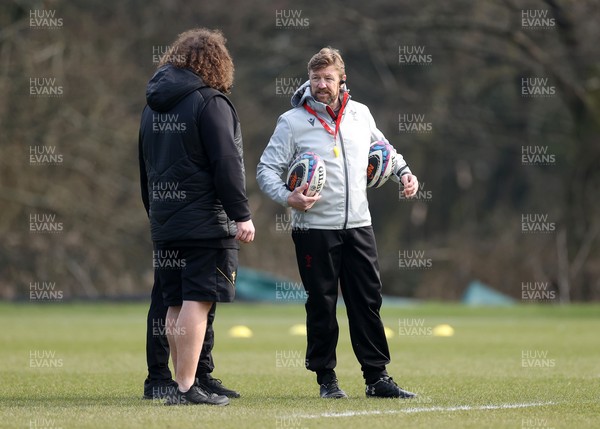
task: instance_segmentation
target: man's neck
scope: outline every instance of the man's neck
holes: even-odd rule
[[[339,98],[338,98],[330,104],[329,105],[330,108],[335,112],[339,111],[341,104]]]
[[[335,101],[328,105],[329,110],[330,112],[330,116],[334,119],[336,119],[341,107],[341,103],[338,97]]]

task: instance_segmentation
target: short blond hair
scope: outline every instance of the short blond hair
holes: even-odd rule
[[[308,63],[308,73],[310,74],[311,71],[316,71],[327,67],[333,65],[337,68],[341,78],[345,73],[345,65],[340,53],[337,49],[328,46],[323,48],[316,54],[312,56]]]

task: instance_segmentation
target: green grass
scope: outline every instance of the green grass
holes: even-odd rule
[[[349,400],[321,400],[314,375],[299,365],[295,356],[304,357],[305,337],[291,336],[288,328],[304,321],[304,308],[299,305],[220,305],[216,318],[215,376],[243,393],[227,407],[196,406],[167,408],[154,401],[140,400],[145,376],[145,304],[0,304],[0,413],[0,427],[101,428],[111,427],[176,428],[373,428],[421,427],[426,428],[598,428],[600,411],[600,306],[541,307],[527,306],[509,308],[475,309],[454,305],[428,305],[413,307],[383,307],[383,322],[397,334],[389,340],[393,360],[387,369],[403,387],[420,394],[417,400],[366,399],[359,367],[350,347],[344,308],[337,309],[341,327],[337,372],[341,385],[350,396]],[[456,329],[453,337],[425,335],[399,335],[399,320],[428,328],[446,322]],[[231,325],[248,325],[255,333],[251,339],[230,338],[227,333]],[[55,353],[45,364],[55,363],[58,367],[31,367],[30,353]],[[548,353],[544,358],[533,359],[530,363],[552,365],[544,368],[522,366],[522,353]],[[293,358],[291,367],[277,367],[276,352]],[[506,404],[543,404],[524,408],[481,408]]]

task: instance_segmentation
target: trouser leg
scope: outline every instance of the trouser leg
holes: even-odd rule
[[[348,315],[350,335],[354,352],[361,366],[365,380],[369,383],[375,382],[379,377],[387,375],[386,366],[390,361],[390,353],[380,313],[382,301],[380,279],[375,238],[371,227],[349,229],[345,231],[340,279],[342,292]]]
[[[168,365],[169,359],[169,347],[165,332],[165,321],[168,308],[164,305],[163,300],[162,288],[159,280],[159,276],[155,273],[150,306],[147,317],[146,357],[147,358],[148,378],[152,380],[167,380],[173,378]]]
[[[322,230],[301,230],[293,232],[292,236],[295,244],[297,261],[302,282],[307,293],[306,312],[307,336],[306,368],[317,373],[317,382],[320,384],[328,382],[335,374],[334,369],[336,365],[336,349],[339,333],[339,329],[336,317],[336,310],[340,264],[340,242],[338,232]]]

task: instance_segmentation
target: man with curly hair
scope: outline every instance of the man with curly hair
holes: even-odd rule
[[[147,351],[149,376],[145,384],[145,398],[166,397],[168,405],[185,404],[228,405],[230,397],[240,396],[237,392],[227,389],[210,375],[214,367],[211,352],[214,343],[213,322],[217,302],[230,302],[234,299],[239,244],[253,241],[255,232],[246,194],[241,132],[237,113],[226,95],[232,87],[234,67],[222,32],[199,28],[181,33],[162,59],[158,69],[148,84],[146,92],[147,105],[142,114],[139,137],[139,153],[142,199],[150,221],[154,252],[155,281],[148,318]],[[168,365],[169,349],[175,372],[175,382],[172,381]]]

